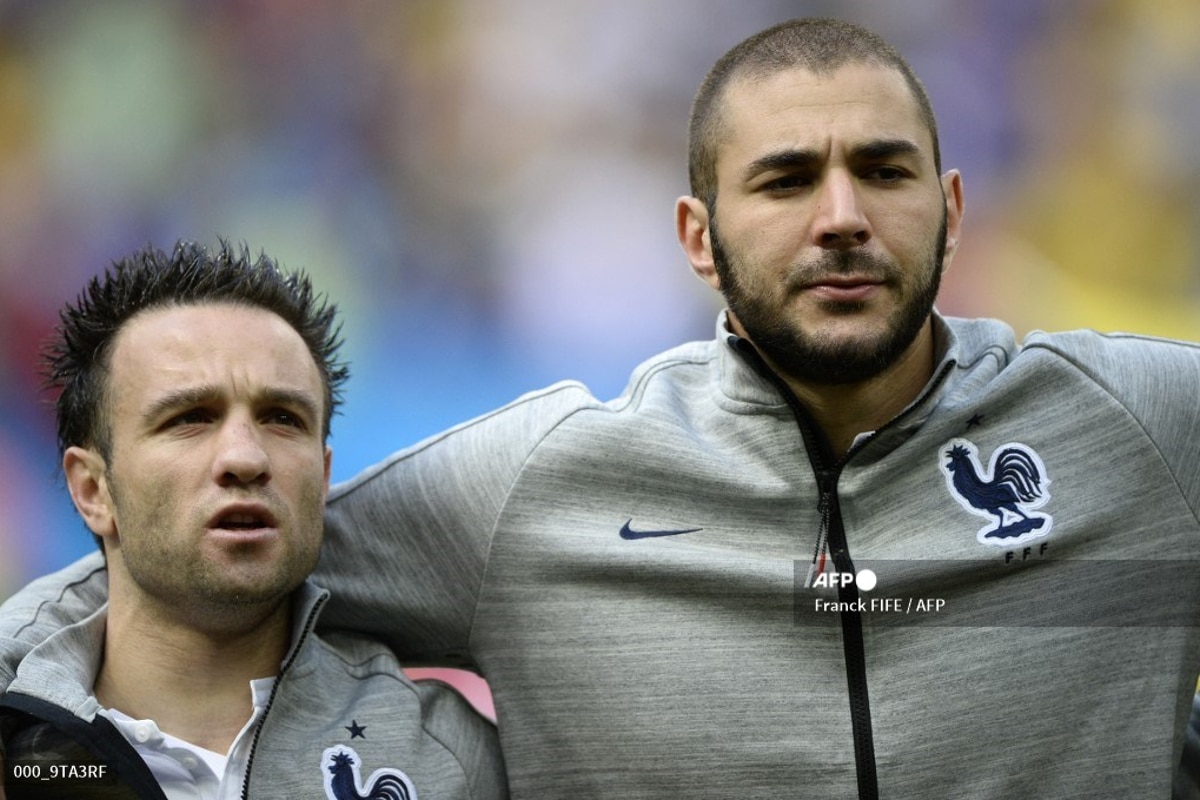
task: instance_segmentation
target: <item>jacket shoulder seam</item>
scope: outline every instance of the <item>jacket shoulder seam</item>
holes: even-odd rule
[[[1141,432],[1146,442],[1150,444],[1167,473],[1171,476],[1175,489],[1190,511],[1193,519],[1200,526],[1200,514],[1187,499],[1188,496],[1157,441],[1146,428],[1144,423],[1122,398],[1117,394],[1109,383],[1102,380],[1096,372],[1086,366],[1066,349],[1048,341],[1038,341],[1027,344],[1025,349],[1039,349],[1052,354],[1081,374],[1092,384],[1101,390],[1117,404]],[[1178,345],[1183,349],[1200,352],[1200,345],[1135,334],[1098,334],[1104,338],[1146,342],[1167,346]]]

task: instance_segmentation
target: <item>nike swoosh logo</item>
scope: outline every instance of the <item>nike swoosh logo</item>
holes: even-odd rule
[[[649,530],[641,531],[631,529],[632,518],[624,524],[620,530],[621,539],[630,540],[671,536],[696,532],[701,531],[702,528],[668,530]]]

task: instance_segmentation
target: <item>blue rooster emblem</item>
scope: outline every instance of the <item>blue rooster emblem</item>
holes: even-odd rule
[[[342,744],[325,750],[322,760],[322,766],[327,772],[325,779],[326,796],[331,800],[417,800],[416,790],[409,778],[398,769],[382,768],[372,773],[365,786],[361,780],[360,767],[361,760],[355,750]]]
[[[970,441],[960,439],[952,441],[944,454],[948,461],[940,464],[952,494],[966,510],[989,519],[991,523],[978,530],[978,542],[1003,546],[1017,545],[1048,534],[1053,524],[1052,516],[1032,510],[1045,504],[1049,498],[1048,487],[1050,482],[1044,465],[1038,454],[1024,444],[1012,443],[1001,445],[992,454],[988,470],[984,472],[978,458],[978,449]]]

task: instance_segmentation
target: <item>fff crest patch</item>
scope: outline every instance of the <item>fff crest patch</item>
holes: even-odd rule
[[[1049,491],[1050,479],[1041,457],[1027,445],[1013,442],[1001,445],[992,452],[986,470],[980,461],[976,445],[965,439],[953,439],[939,453],[939,466],[945,476],[950,492],[966,511],[989,520],[975,535],[980,543],[1004,547],[1017,545],[1048,535],[1053,526],[1053,517],[1049,514],[1038,511],[1050,498]]]
[[[412,782],[404,772],[391,768],[376,769],[364,783],[361,776],[362,760],[354,749],[344,745],[338,745],[324,750],[321,764],[323,769],[325,790],[328,800],[362,800],[367,797],[373,800],[417,800],[417,792]]]

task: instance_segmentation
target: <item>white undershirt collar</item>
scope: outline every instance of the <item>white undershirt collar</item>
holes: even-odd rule
[[[197,746],[162,731],[153,720],[132,718],[117,709],[102,709],[98,712],[110,719],[143,759],[169,800],[233,800],[240,797],[252,740],[250,734],[265,711],[276,678],[270,677],[250,681],[254,709],[250,718],[238,734],[227,753],[221,754]]]

